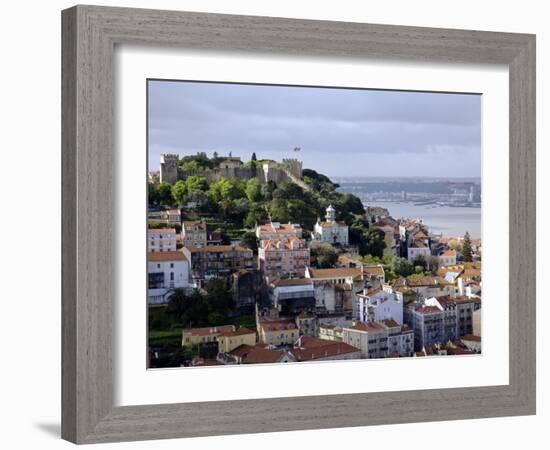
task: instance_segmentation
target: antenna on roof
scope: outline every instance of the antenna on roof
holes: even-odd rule
[[[293,151],[295,152],[299,152],[301,151],[301,147],[294,147]]]

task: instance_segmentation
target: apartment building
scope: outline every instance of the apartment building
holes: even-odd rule
[[[153,229],[151,228],[147,230],[147,240],[148,252],[172,252],[176,251],[176,232],[174,228],[165,228]]]

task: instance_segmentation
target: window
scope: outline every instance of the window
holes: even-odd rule
[[[170,268],[174,268],[174,263],[170,263]]]
[[[170,272],[170,281],[174,281],[174,273],[172,272]]]

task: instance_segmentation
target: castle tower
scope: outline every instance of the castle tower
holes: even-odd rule
[[[329,205],[329,206],[326,210],[326,221],[330,223],[334,223],[336,218],[336,210],[331,206],[333,205]]]
[[[172,184],[178,180],[178,176],[179,156],[174,154],[160,154],[160,182],[166,182]]]

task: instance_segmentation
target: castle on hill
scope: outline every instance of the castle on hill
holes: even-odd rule
[[[281,163],[269,161],[257,165],[260,167],[245,167],[239,157],[228,156],[223,158],[217,167],[212,169],[206,168],[201,175],[205,177],[208,182],[213,182],[221,178],[237,180],[247,180],[253,178],[257,178],[263,184],[271,181],[277,184],[286,181],[290,181],[301,184],[302,172],[302,162],[296,159],[283,159]],[[172,184],[179,180],[185,180],[190,174],[185,173],[181,168],[179,155],[171,154],[161,154],[160,159],[160,182],[166,182]]]

